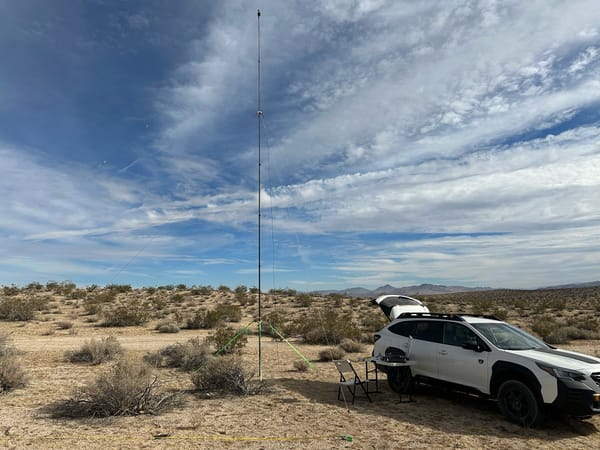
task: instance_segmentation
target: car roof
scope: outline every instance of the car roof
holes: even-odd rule
[[[394,322],[409,319],[426,319],[473,323],[503,323],[503,321],[494,316],[488,315],[482,315],[462,313],[452,314],[425,312],[407,312],[399,315]]]

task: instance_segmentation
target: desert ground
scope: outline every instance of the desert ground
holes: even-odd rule
[[[133,416],[66,418],[50,414],[48,407],[71,396],[75,389],[89,382],[111,366],[112,361],[96,365],[70,362],[65,352],[76,350],[92,338],[115,336],[129,358],[139,358],[172,344],[210,335],[213,329],[186,329],[183,322],[196,311],[207,311],[219,304],[237,304],[240,294],[223,288],[197,294],[183,289],[124,290],[102,304],[103,309],[140,302],[153,309],[145,324],[129,326],[104,326],[102,308],[90,308],[103,290],[87,291],[74,288],[68,293],[53,286],[11,291],[2,299],[42,298],[32,318],[0,320],[0,335],[6,335],[17,351],[17,358],[28,378],[27,385],[0,394],[0,447],[5,448],[63,449],[68,448],[105,449],[109,448],[314,449],[344,448],[369,449],[425,448],[600,448],[600,415],[584,420],[553,417],[537,428],[527,429],[504,421],[495,402],[424,386],[416,386],[413,403],[401,403],[384,380],[370,402],[359,393],[354,404],[337,399],[337,372],[332,362],[320,361],[320,352],[332,346],[307,343],[298,329],[294,335],[291,323],[312,318],[315,323],[321,323],[323,312],[334,304],[364,330],[360,351],[346,354],[363,371],[361,358],[370,355],[369,327],[383,316],[379,310],[368,306],[369,300],[322,297],[309,298],[288,291],[264,296],[265,315],[275,312],[286,319],[279,324],[290,333],[288,342],[262,336],[262,352],[264,389],[256,395],[241,396],[232,394],[198,392],[191,381],[190,373],[174,368],[153,368],[164,390],[181,392],[182,404],[158,415],[142,414]],[[427,297],[426,301],[432,309],[501,308],[528,330],[540,317],[575,326],[577,320],[597,320],[600,314],[598,289],[551,293],[552,297],[566,300],[541,300],[529,292],[513,291],[500,293],[459,295]],[[258,337],[256,333],[254,294],[248,293],[241,302],[241,318],[228,325],[236,327],[250,324],[247,343],[240,351],[245,368],[256,373],[258,369]],[[596,355],[600,354],[600,340],[587,322],[588,333],[564,343],[561,347]],[[166,320],[180,321],[181,331],[167,333],[158,331],[157,325]],[[298,351],[315,366],[304,371],[294,366],[299,359]],[[525,296],[520,314],[505,299]]]

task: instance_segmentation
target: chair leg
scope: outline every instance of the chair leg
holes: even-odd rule
[[[362,383],[360,384],[362,389],[366,396],[370,403],[371,401],[372,403],[372,399],[371,399],[367,389],[365,388],[364,383]]]

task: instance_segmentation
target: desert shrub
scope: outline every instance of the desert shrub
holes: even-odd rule
[[[219,314],[221,319],[228,322],[240,322],[242,317],[242,313],[240,305],[230,304],[221,304],[217,306],[215,311]]]
[[[281,339],[280,336],[273,330],[277,330],[280,334],[281,332],[284,336],[290,331],[288,326],[286,328],[285,316],[281,313],[277,311],[272,311],[264,316],[262,319],[262,332],[266,335],[270,336],[274,339]]]
[[[355,341],[351,339],[343,339],[340,344],[339,347],[343,350],[348,353],[359,353],[364,351],[364,347],[362,343]]]
[[[472,299],[471,304],[472,312],[475,314],[483,314],[488,313],[492,310],[494,306],[494,301],[490,298],[482,297]]]
[[[241,306],[245,306],[248,302],[249,297],[248,294],[248,289],[245,285],[240,285],[234,289],[235,299]]]
[[[309,363],[304,360],[297,360],[293,362],[293,368],[300,372],[305,372],[307,371],[309,367]]]
[[[491,314],[501,320],[504,321],[508,318],[508,311],[505,309],[495,308],[492,312]]]
[[[69,321],[57,321],[55,324],[57,328],[63,330],[72,329],[73,327],[73,323]]]
[[[532,331],[538,335],[543,339],[545,339],[553,332],[557,330],[560,326],[552,316],[545,315],[537,318],[532,324]]]
[[[224,354],[239,353],[243,347],[245,347],[247,343],[247,329],[240,330],[236,330],[230,327],[218,327],[214,333],[209,335],[206,339],[207,343],[214,345],[216,351],[220,354]]]
[[[0,335],[0,393],[2,393],[14,389],[23,387],[28,383],[28,378],[26,373],[18,360],[17,350],[10,344],[9,338],[5,335]]]
[[[172,321],[162,321],[157,324],[156,329],[159,333],[178,333],[180,330],[179,326],[174,322]]]
[[[103,316],[104,320],[102,325],[109,327],[118,327],[144,325],[149,320],[150,316],[148,309],[142,304],[138,302],[134,302],[127,305],[121,305],[109,310],[103,310]]]
[[[220,285],[217,289],[218,291],[223,292],[231,292],[231,290],[228,286],[224,285]]]
[[[370,314],[362,318],[361,323],[364,329],[368,332],[375,332],[380,330],[384,327],[389,323],[388,319],[381,313],[375,314]]]
[[[349,318],[339,316],[335,309],[328,309],[321,313],[313,314],[304,317],[299,325],[299,331],[305,343],[310,344],[337,345],[345,338],[354,339],[359,339],[361,333],[359,327]]]
[[[210,310],[208,311],[197,311],[190,319],[189,317],[186,324],[186,328],[191,329],[210,329],[216,327],[222,323],[222,317],[220,312],[215,310]]]
[[[210,353],[210,349],[209,345],[198,338],[193,338],[183,343],[178,343],[170,345],[156,352],[150,353],[144,356],[144,360],[151,365],[155,367],[162,367],[179,368],[186,371],[195,370],[199,368],[205,363],[207,358]]]
[[[575,327],[586,330],[595,331],[600,329],[600,325],[598,322],[598,320],[592,317],[588,317],[584,319],[571,318],[567,321],[567,325]]]
[[[192,374],[192,381],[198,391],[203,391],[228,393],[240,395],[250,395],[259,393],[262,387],[261,383],[256,383],[252,381],[252,374],[243,368],[240,359],[232,354],[227,356],[219,357],[210,356],[207,360],[206,363]]]
[[[158,379],[152,373],[151,367],[135,359],[123,358],[92,381],[75,391],[71,398],[51,406],[51,412],[58,417],[93,417],[126,416],[144,414],[158,414],[177,404],[179,400],[179,394],[160,392]]]
[[[127,285],[111,284],[106,286],[106,289],[116,294],[121,293],[126,293],[131,291],[132,289],[131,285],[125,284]]]
[[[47,304],[47,300],[36,297],[23,298],[13,297],[6,297],[1,299],[0,300],[0,320],[17,321],[28,321],[34,319],[37,312],[45,308]]]
[[[15,285],[14,284],[10,286],[4,286],[2,287],[3,291],[3,294],[7,296],[17,296],[15,295],[19,294],[19,288]]]
[[[202,295],[206,296],[210,295],[213,291],[213,289],[210,285],[208,286],[195,286],[190,289],[190,293],[193,295]]]
[[[572,340],[587,339],[597,339],[599,335],[597,331],[567,325],[567,326],[558,327],[551,332],[545,337],[545,341],[551,344],[565,344]]]
[[[343,359],[346,355],[344,350],[338,347],[330,347],[319,352],[319,360],[325,362],[329,361]]]
[[[88,315],[99,314],[102,310],[103,305],[108,304],[112,302],[116,299],[117,292],[112,290],[108,290],[96,291],[91,291],[96,293],[93,295],[85,299],[83,305],[84,309]]]
[[[99,341],[93,338],[85,342],[79,350],[67,351],[65,355],[68,361],[75,363],[88,363],[96,365],[112,360],[124,353],[122,347],[116,338],[112,336],[108,336],[99,340]]]
[[[152,307],[158,311],[160,311],[164,309],[167,305],[167,303],[165,299],[159,297],[157,298],[153,298],[151,299],[151,303]]]
[[[305,307],[307,308],[311,306],[313,302],[313,298],[308,294],[304,293],[297,295],[296,299],[301,307]]]

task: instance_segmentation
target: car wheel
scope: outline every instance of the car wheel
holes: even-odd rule
[[[541,422],[543,417],[540,405],[535,395],[529,387],[521,381],[513,380],[508,380],[501,385],[498,394],[498,400],[500,409],[503,415],[510,421],[526,427],[533,426]]]
[[[388,369],[387,376],[388,383],[391,389],[395,392],[402,394],[406,393],[409,391],[412,380],[411,372],[409,367],[398,367]]]

